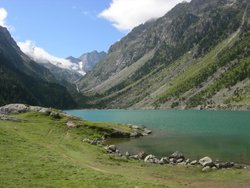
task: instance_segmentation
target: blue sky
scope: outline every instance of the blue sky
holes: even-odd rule
[[[17,41],[23,41],[28,40],[35,41],[36,45],[44,49],[54,55],[61,57],[66,57],[70,55],[78,57],[84,52],[95,50],[107,50],[111,44],[120,39],[126,32],[120,32],[105,20],[96,15],[109,6],[110,1],[100,0],[41,0],[0,0],[0,6],[6,9],[8,13],[7,21],[8,25],[14,27],[12,34]]]
[[[6,18],[0,14],[0,23],[7,22],[3,25],[11,29],[11,33],[16,41],[24,42],[28,40],[32,42],[33,46],[36,46],[57,57],[63,58],[71,55],[78,58],[82,53],[89,52],[93,50],[103,51],[107,51],[111,45],[123,37],[129,31],[134,27],[150,19],[162,16],[175,5],[183,0],[0,0],[0,8],[3,8],[8,14]]]

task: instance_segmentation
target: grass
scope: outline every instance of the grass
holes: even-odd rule
[[[92,123],[87,121],[79,122],[79,126],[72,128],[68,128],[64,123],[68,120],[65,118],[59,120],[53,119],[47,116],[34,113],[27,113],[16,116],[27,121],[16,123],[14,122],[0,121],[0,187],[85,187],[89,188],[94,187],[172,187],[236,187],[246,187],[250,185],[250,170],[228,170],[212,171],[208,173],[202,173],[200,168],[195,167],[189,168],[167,165],[163,166],[148,164],[138,161],[132,161],[113,156],[108,156],[101,146],[93,146],[83,142],[82,139],[91,137],[94,135],[102,135],[104,130],[109,130],[117,127],[117,125]],[[102,129],[95,128],[102,127]]]

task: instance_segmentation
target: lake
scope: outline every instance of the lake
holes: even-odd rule
[[[167,156],[177,150],[182,152],[187,158],[194,159],[198,159],[205,156],[209,156],[216,160],[229,161],[250,164],[250,112],[211,111],[179,110],[71,110],[66,112],[73,115],[81,117],[88,120],[99,122],[111,122],[131,124],[143,125],[154,131],[152,135],[137,139],[113,139],[112,143],[116,144],[122,152],[128,151],[135,154],[141,151],[159,156]]]

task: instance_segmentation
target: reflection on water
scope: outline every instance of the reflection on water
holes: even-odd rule
[[[250,112],[229,112],[199,111],[157,110],[73,110],[68,112],[74,115],[77,115],[86,119],[94,121],[104,121],[121,123],[142,124],[153,130],[153,134],[149,136],[138,139],[114,139],[107,142],[116,144],[121,151],[125,153],[127,150],[131,153],[137,153],[141,151],[154,154],[158,156],[167,156],[177,150],[182,151],[188,158],[195,159],[208,155],[215,159],[232,161],[246,163],[250,163]]]

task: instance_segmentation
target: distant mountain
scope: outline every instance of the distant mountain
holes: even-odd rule
[[[33,105],[38,105],[55,107],[60,108],[72,108],[76,106],[75,102],[67,91],[63,86],[59,85],[57,80],[49,70],[40,65],[23,53],[12,38],[10,34],[6,28],[0,26],[0,92],[0,105],[4,105],[10,103],[25,103]]]
[[[104,59],[106,57],[106,53],[102,51],[103,52],[91,51],[93,52],[86,53],[80,56],[79,59],[81,60],[83,69],[86,72],[88,72],[92,70],[94,66]]]
[[[81,70],[85,72],[88,72],[92,70],[94,66],[100,62],[106,57],[106,53],[102,51],[102,52],[95,51],[91,51],[93,52],[85,53],[78,58],[76,58],[71,56],[67,58],[66,59],[74,63],[79,65]]]
[[[126,36],[118,42],[111,46],[106,57],[99,63],[78,82],[79,89],[85,94],[89,96],[88,104],[93,107],[114,108],[214,108],[250,106],[250,102],[249,98],[250,94],[250,51],[249,47],[250,43],[250,6],[249,0],[193,0],[189,3],[185,2],[179,4],[164,16],[156,20],[150,21],[135,28]]]
[[[24,42],[18,42],[18,45],[24,53],[28,56],[33,60],[49,70],[60,83],[65,84],[65,81],[70,83],[74,83],[86,74],[80,67],[77,60],[76,63],[73,58],[70,60],[65,59],[56,57],[50,54],[43,49],[36,46],[30,41],[26,41]]]
[[[72,62],[73,63],[78,64],[82,61],[78,58],[76,58],[72,56],[70,56],[66,58],[68,60]]]

